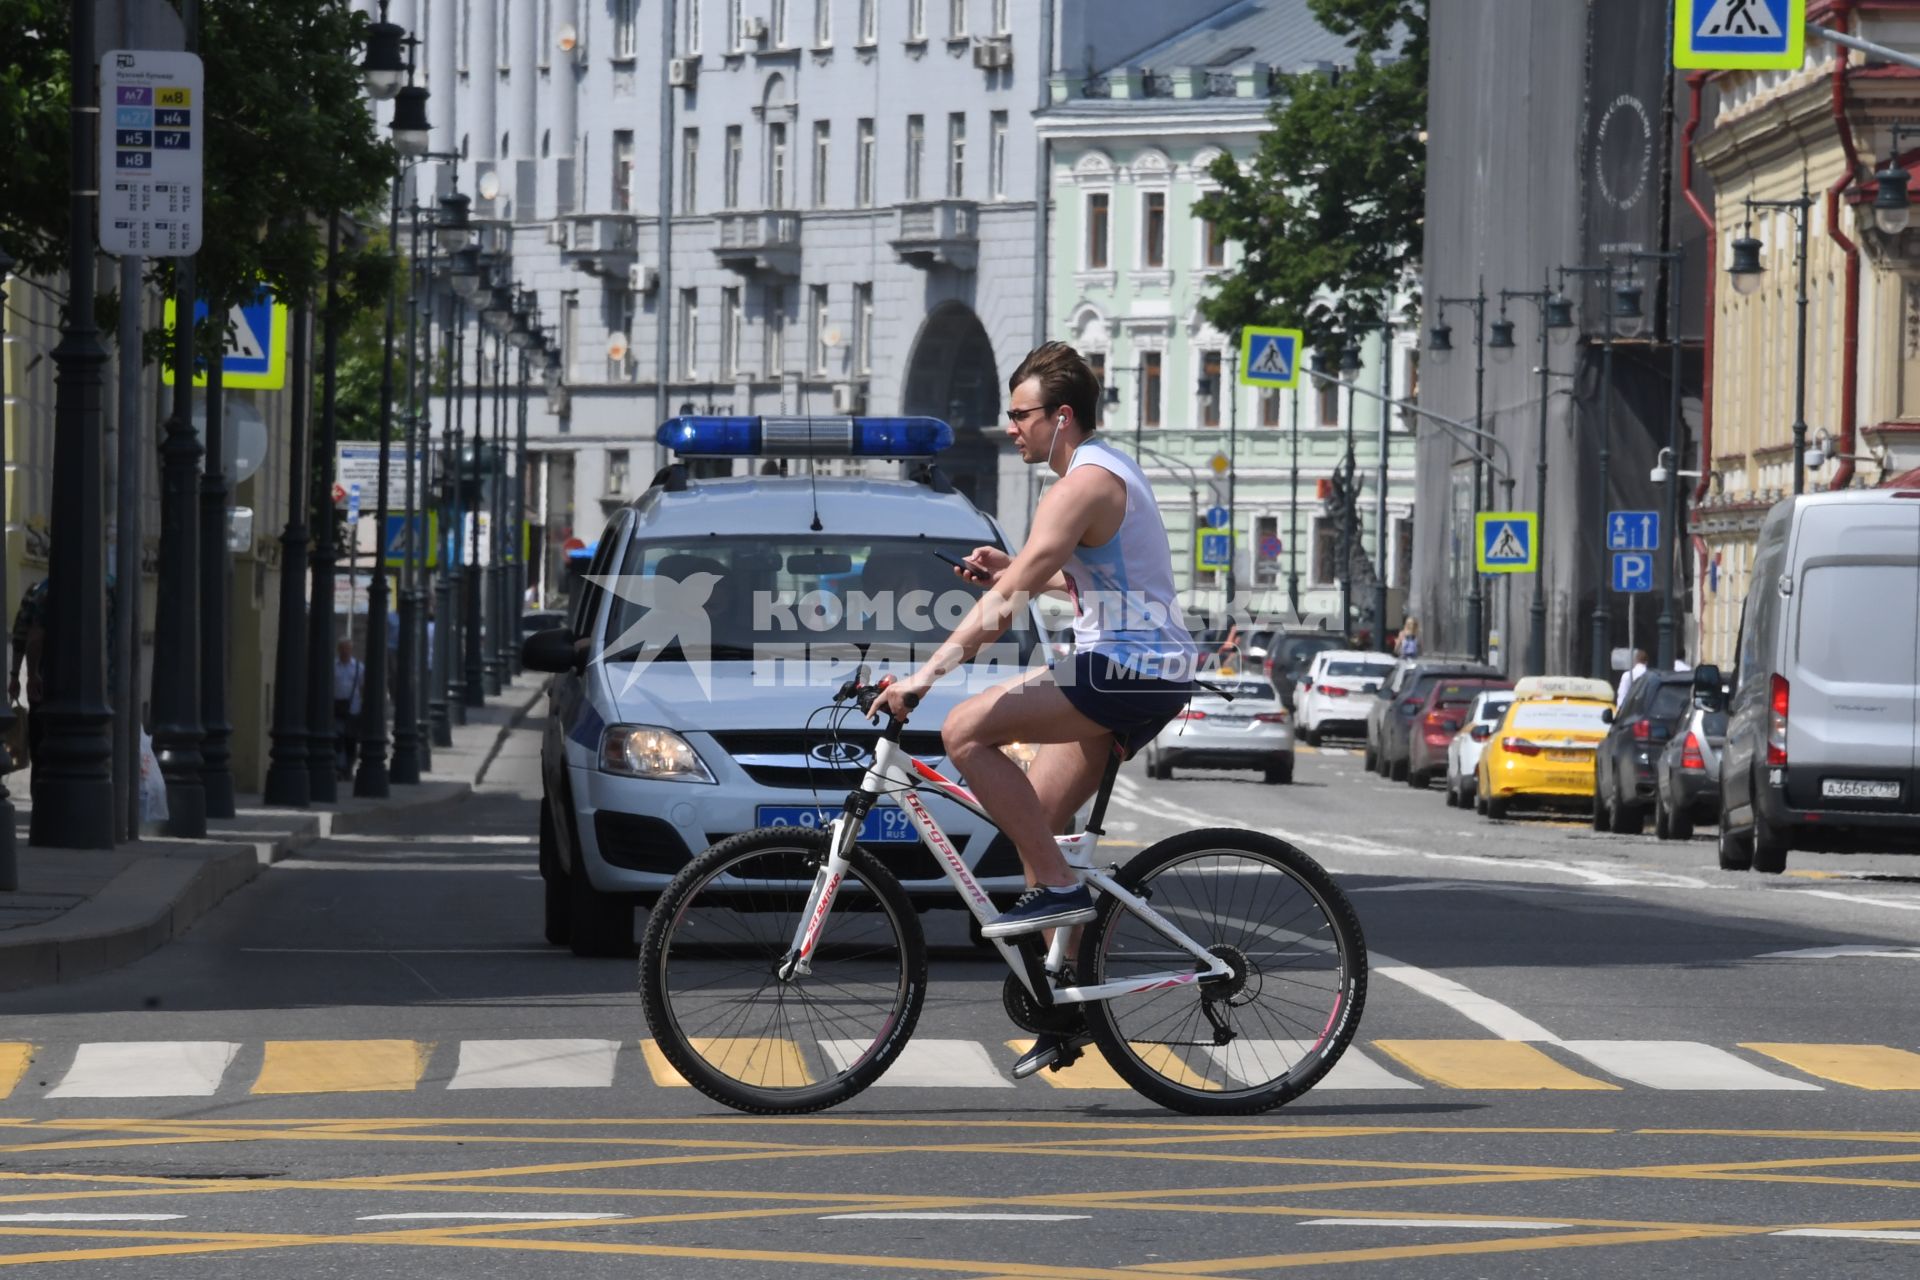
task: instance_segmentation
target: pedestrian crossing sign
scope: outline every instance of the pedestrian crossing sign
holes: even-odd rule
[[[285,387],[288,309],[263,288],[248,302],[229,311],[229,332],[222,359],[222,382],[224,389],[277,390]],[[162,326],[171,333],[175,323],[175,299],[166,299]],[[167,385],[173,384],[173,364],[171,357],[162,363],[162,381]],[[209,310],[205,301],[195,301],[195,324],[205,319]],[[203,361],[194,378],[195,387],[207,386],[207,375]],[[173,350],[170,337],[167,350]]]
[[[1807,0],[1677,0],[1675,11],[1674,63],[1677,68],[1708,70],[1800,69],[1804,61]]]
[[[1200,572],[1228,572],[1232,566],[1232,535],[1230,529],[1201,527],[1196,533],[1195,554],[1195,569]]]
[[[1532,512],[1493,512],[1477,514],[1475,518],[1477,569],[1487,574],[1535,572],[1538,566],[1537,514]]]
[[[1243,385],[1267,388],[1294,388],[1298,380],[1298,356],[1304,344],[1302,331],[1249,326],[1242,330],[1238,381]]]

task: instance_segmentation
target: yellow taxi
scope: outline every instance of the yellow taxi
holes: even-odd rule
[[[1527,677],[1519,681],[1506,716],[1488,739],[1477,768],[1476,809],[1484,816],[1503,819],[1512,803],[1566,804],[1577,801],[1590,802],[1595,790],[1595,753],[1608,731],[1608,714],[1613,708],[1613,690],[1605,681],[1574,677]]]

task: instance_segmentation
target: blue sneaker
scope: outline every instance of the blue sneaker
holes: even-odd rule
[[[1059,889],[1037,886],[1024,892],[1012,906],[980,928],[984,938],[1003,938],[1091,921],[1096,914],[1091,892],[1083,883],[1070,888]]]

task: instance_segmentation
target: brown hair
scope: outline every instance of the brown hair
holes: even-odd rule
[[[1047,408],[1067,407],[1073,410],[1076,422],[1086,431],[1094,431],[1101,388],[1100,381],[1086,360],[1070,344],[1055,341],[1042,344],[1030,351],[1009,379],[1008,388],[1010,395],[1030,379],[1038,379]]]

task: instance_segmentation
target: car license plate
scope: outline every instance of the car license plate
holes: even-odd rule
[[[917,840],[918,835],[907,813],[898,807],[874,807],[866,817],[858,840],[868,843],[889,843]],[[760,805],[756,811],[756,825],[764,827],[792,826],[825,831],[838,814],[839,810],[809,806]]]
[[[1858,780],[1829,778],[1822,781],[1822,794],[1824,798],[1837,799],[1859,799],[1897,801],[1901,796],[1901,784],[1896,780]]]
[[[1210,717],[1211,722],[1220,725],[1241,727],[1252,723],[1252,717],[1244,715],[1223,715],[1217,714]]]
[[[1578,762],[1587,758],[1587,753],[1575,750],[1552,750],[1547,753],[1548,759],[1557,762]]]

